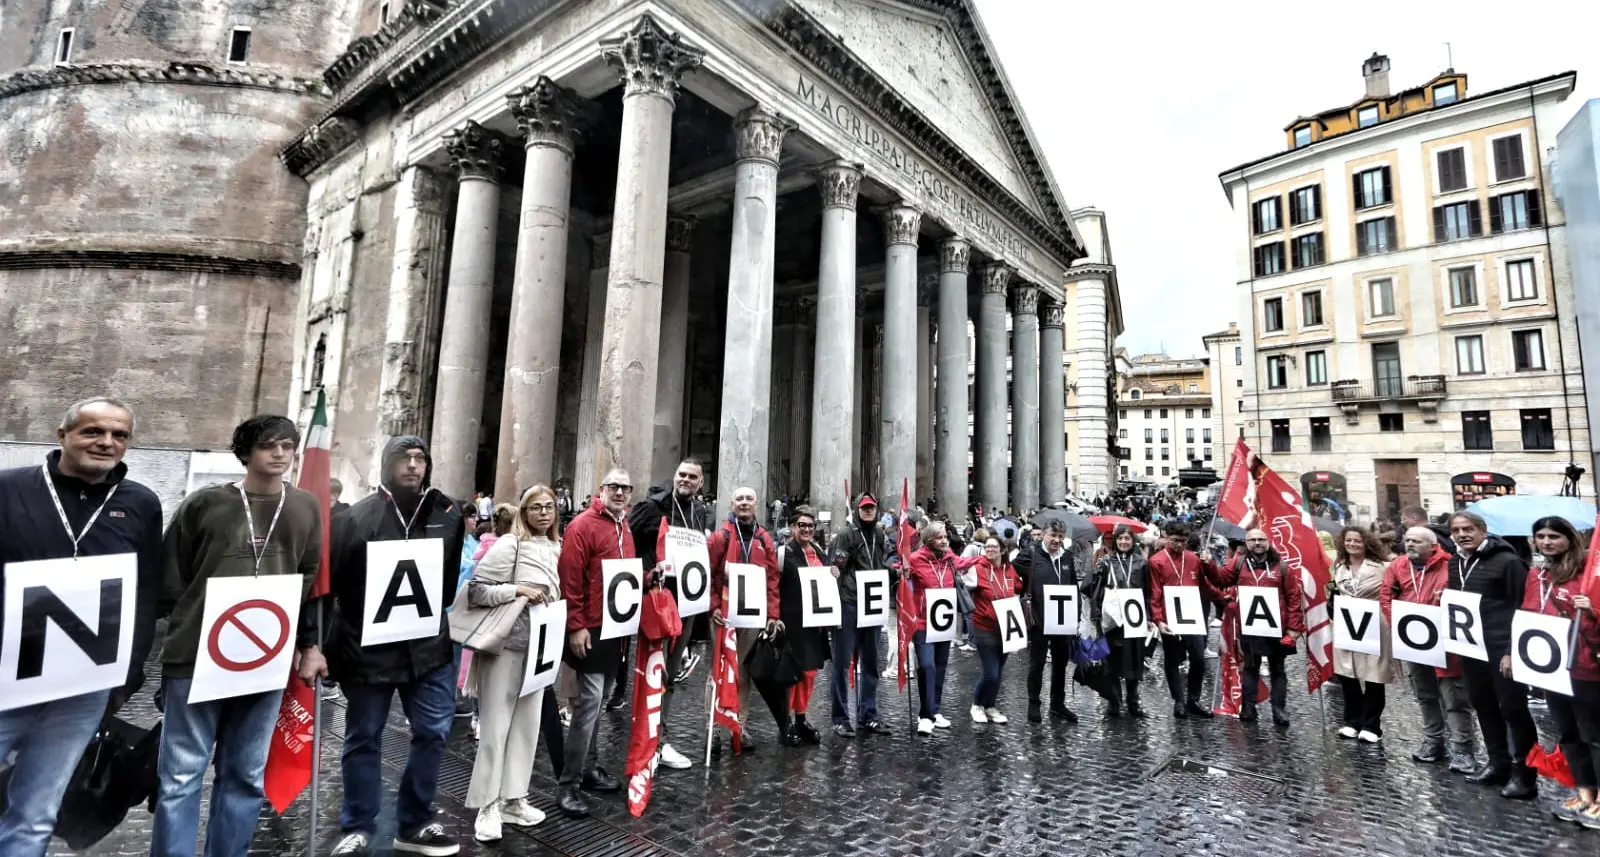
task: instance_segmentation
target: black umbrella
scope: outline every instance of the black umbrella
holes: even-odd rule
[[[1052,522],[1058,520],[1064,524],[1069,538],[1074,541],[1098,539],[1100,532],[1097,526],[1086,518],[1063,509],[1052,509],[1037,513],[1029,521],[1036,531],[1044,529]]]
[[[1220,536],[1229,540],[1244,540],[1246,533],[1245,529],[1223,518],[1215,517],[1210,525],[1210,530],[1213,536]]]

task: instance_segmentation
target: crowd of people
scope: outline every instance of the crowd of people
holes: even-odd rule
[[[1027,638],[1026,720],[1078,721],[1066,700],[1070,681],[1093,688],[1107,717],[1146,718],[1141,688],[1147,662],[1160,655],[1174,718],[1212,718],[1205,689],[1210,622],[1239,623],[1239,586],[1275,591],[1283,637],[1240,636],[1240,721],[1255,721],[1263,668],[1272,723],[1289,724],[1287,665],[1307,630],[1300,582],[1259,529],[1218,555],[1180,519],[1162,529],[1118,526],[1097,540],[1073,540],[1062,516],[1044,516],[1010,540],[978,520],[956,526],[914,510],[890,528],[878,497],[862,492],[830,534],[809,504],[778,504],[765,527],[757,491],[739,487],[722,522],[702,496],[704,467],[685,459],[669,484],[645,488],[619,468],[564,522],[562,491],[536,484],[502,507],[448,498],[430,486],[431,458],[421,437],[396,437],[383,449],[379,490],[349,506],[338,504],[324,533],[319,498],[286,482],[302,437],[289,418],[261,415],[238,425],[231,443],[244,477],[190,493],[165,527],[156,494],[130,478],[122,458],[136,430],[129,407],[103,397],[72,405],[43,464],[0,473],[0,568],[101,557],[127,564],[138,585],[130,668],[123,685],[0,710],[0,760],[15,752],[6,807],[0,817],[0,855],[43,856],[75,755],[144,682],[143,666],[164,618],[158,705],[163,715],[151,855],[195,855],[208,767],[213,768],[204,854],[243,857],[256,831],[268,748],[283,690],[224,696],[199,691],[207,594],[217,581],[295,576],[301,592],[292,673],[308,685],[334,680],[346,706],[337,856],[372,853],[382,804],[381,743],[392,700],[398,695],[412,735],[395,799],[395,853],[449,856],[459,848],[433,816],[440,764],[463,693],[476,718],[477,751],[467,798],[480,842],[545,819],[527,798],[540,739],[558,782],[561,813],[586,816],[594,797],[623,787],[600,763],[600,749],[628,739],[607,735],[602,713],[626,685],[629,638],[604,635],[607,561],[635,559],[674,598],[679,578],[663,554],[666,534],[676,528],[704,534],[710,562],[711,611],[688,620],[667,646],[657,766],[684,770],[695,763],[677,746],[702,741],[701,727],[672,713],[694,667],[694,640],[730,621],[724,593],[732,563],[765,569],[765,626],[736,632],[740,661],[761,641],[784,641],[798,668],[788,681],[740,674],[740,713],[749,718],[748,690],[756,690],[784,747],[803,748],[826,739],[810,718],[817,673],[829,669],[828,725],[835,741],[893,732],[879,704],[879,679],[901,669],[917,676],[915,732],[927,737],[951,726],[944,703],[960,701],[985,729],[1010,722],[999,701],[1010,652],[1010,603],[1020,603]],[[1447,589],[1479,595],[1488,661],[1455,658],[1442,668],[1405,664],[1425,728],[1415,762],[1443,765],[1514,800],[1537,795],[1537,772],[1526,762],[1539,740],[1525,687],[1510,678],[1511,617],[1517,609],[1571,618],[1578,629],[1570,695],[1545,694],[1559,743],[1578,789],[1555,810],[1558,817],[1600,830],[1600,618],[1582,584],[1586,544],[1569,522],[1553,517],[1534,524],[1532,567],[1474,513],[1458,511],[1442,533],[1420,522],[1401,533],[1401,555],[1368,529],[1348,525],[1334,539],[1332,598],[1377,599],[1386,625],[1394,602],[1436,604]],[[444,612],[416,611],[437,625],[396,640],[373,607],[371,559],[387,545],[443,553],[410,563],[410,574],[442,562],[438,591],[459,610],[564,603],[567,616],[561,674],[553,688],[524,692],[536,648],[525,609],[493,645],[463,651]],[[1376,655],[1336,650],[1341,739],[1382,742],[1387,687],[1399,676],[1386,637]],[[854,578],[885,569],[914,603],[886,628],[867,627]],[[802,574],[828,568],[838,584],[840,615],[835,628],[806,627]],[[960,642],[932,641],[923,594],[955,589],[966,630]],[[1198,632],[1169,614],[1165,589],[1198,588],[1206,609]],[[968,645],[978,658],[977,681],[969,688],[946,687],[952,648]],[[1046,610],[1063,587],[1076,587],[1083,609],[1053,620]],[[327,598],[312,597],[326,540]]]

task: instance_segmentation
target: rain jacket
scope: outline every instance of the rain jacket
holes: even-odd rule
[[[1264,566],[1254,564],[1249,553],[1242,554],[1233,561],[1219,570],[1217,583],[1223,587],[1250,586],[1272,587],[1279,590],[1278,596],[1283,628],[1286,633],[1306,631],[1302,593],[1298,576],[1290,573],[1275,549],[1269,549]]]
[[[1213,579],[1216,572],[1215,566],[1192,551],[1184,550],[1176,561],[1170,551],[1163,549],[1152,555],[1147,561],[1150,586],[1150,614],[1152,622],[1159,625],[1166,622],[1164,590],[1167,586],[1199,586],[1204,600],[1223,601],[1223,595]]]
[[[603,621],[603,559],[636,558],[634,537],[626,524],[626,512],[621,519],[613,518],[597,494],[588,508],[574,517],[563,534],[562,546],[558,566],[562,593],[568,603],[567,626],[568,634],[583,629],[599,629]]]
[[[1485,645],[1492,664],[1510,652],[1511,623],[1515,610],[1523,604],[1528,568],[1512,546],[1499,537],[1490,535],[1472,552],[1459,547],[1449,564],[1449,588],[1482,595],[1480,609]]]
[[[767,617],[769,621],[780,620],[780,570],[777,563],[778,553],[770,533],[757,522],[750,522],[748,535],[739,533],[739,523],[731,515],[708,540],[708,551],[711,567],[711,606],[714,613],[726,617],[725,590],[728,585],[726,565],[730,562],[758,565],[765,569],[765,585],[767,597]]]
[[[855,573],[862,570],[889,569],[891,581],[890,591],[894,592],[897,575],[890,562],[894,551],[894,538],[877,522],[863,523],[857,511],[852,514],[847,525],[833,539],[828,552],[832,564],[840,570],[839,585],[842,604],[853,606],[856,602],[856,588]]]

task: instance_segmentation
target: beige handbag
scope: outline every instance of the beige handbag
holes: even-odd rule
[[[526,597],[519,596],[511,602],[491,607],[473,607],[470,603],[469,591],[472,585],[470,581],[459,588],[448,615],[449,635],[455,643],[473,651],[493,655],[501,653],[513,629],[530,602]],[[513,572],[517,566],[514,558]]]

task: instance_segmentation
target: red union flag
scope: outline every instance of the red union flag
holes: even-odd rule
[[[738,687],[738,674],[739,664],[736,633],[734,628],[724,625],[716,628],[713,672],[714,694],[712,704],[714,723],[725,727],[730,730],[733,750],[737,755],[741,750],[741,738],[740,709]]]
[[[1290,574],[1297,575],[1301,586],[1306,627],[1308,692],[1314,692],[1333,677],[1333,631],[1327,589],[1331,576],[1328,558],[1299,494],[1266,464],[1258,460],[1254,467],[1256,526],[1266,531],[1274,547],[1282,558]]]
[[[897,596],[897,638],[899,650],[898,690],[903,693],[907,690],[910,667],[910,645],[918,619],[914,604],[913,584],[911,579],[909,557],[915,543],[915,528],[907,520],[907,509],[908,479],[904,479],[897,528],[897,552],[900,564],[900,584]]]
[[[658,759],[664,679],[667,639],[648,640],[640,633],[634,667],[635,671],[632,732],[625,769],[628,785],[628,809],[635,818],[641,816],[649,801]]]
[[[1236,442],[1224,476],[1222,489],[1217,500],[1216,516],[1243,526],[1251,511],[1254,486],[1250,477],[1251,452],[1243,438],[1239,438]]]
[[[1243,657],[1240,645],[1240,625],[1239,608],[1237,602],[1230,602],[1224,610],[1219,649],[1219,666],[1220,698],[1214,713],[1236,717],[1240,713],[1242,696],[1241,670],[1243,666]],[[1270,688],[1265,681],[1258,684],[1257,704],[1264,702],[1270,697]],[[1259,662],[1249,668],[1259,669]]]

